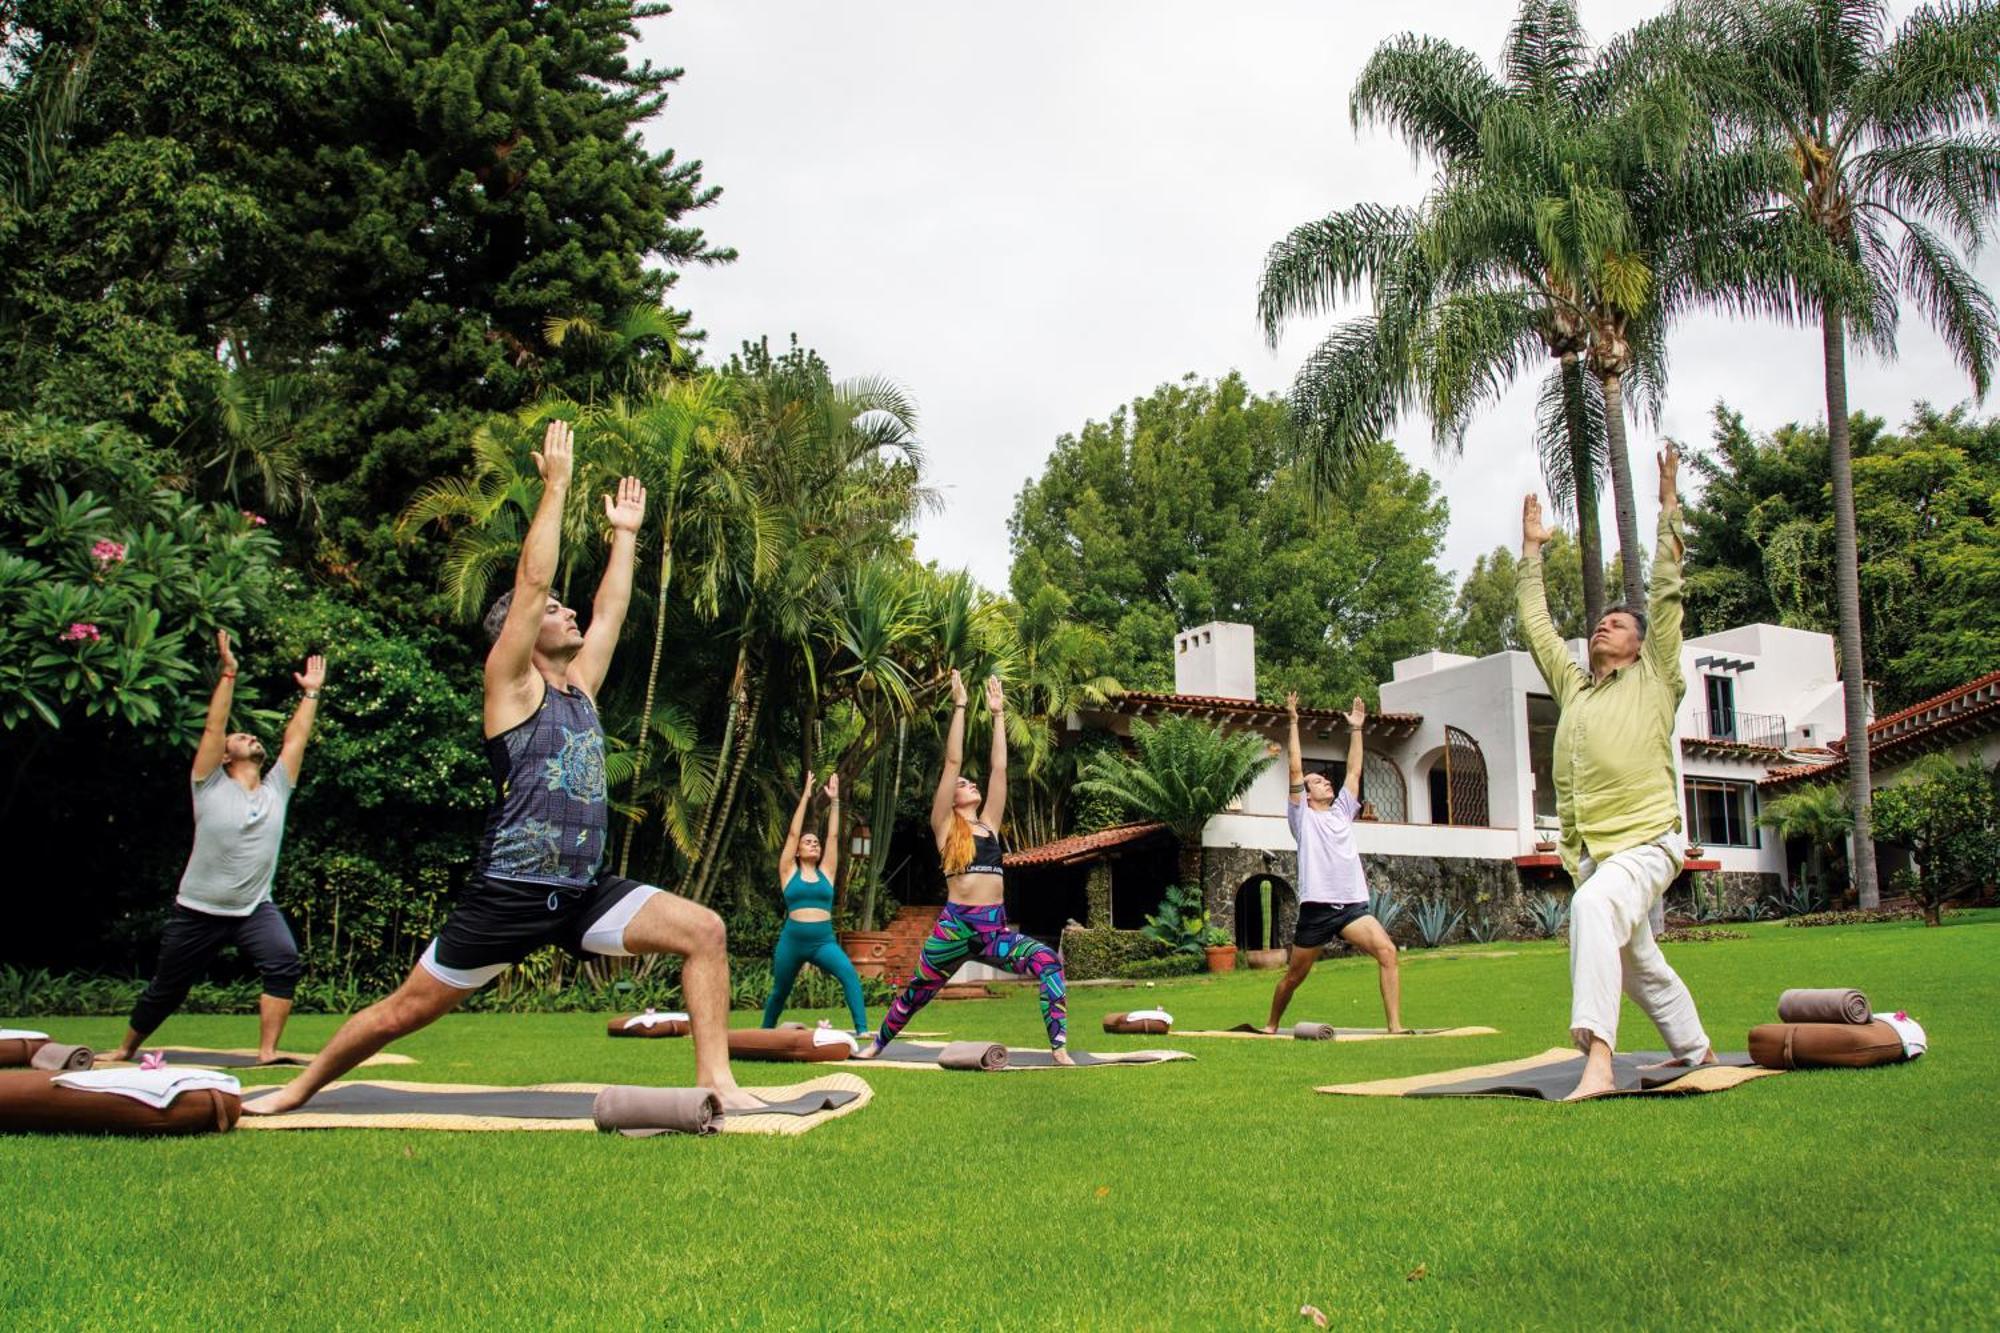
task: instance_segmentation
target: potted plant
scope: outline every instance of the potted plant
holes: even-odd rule
[[[1208,972],[1226,972],[1234,970],[1238,951],[1228,932],[1219,926],[1209,926],[1203,930],[1200,937],[1206,959]]]
[[[837,931],[837,942],[854,966],[858,975],[864,978],[880,978],[885,976],[888,964],[888,952],[894,941],[893,933],[886,930],[863,928]],[[864,866],[858,875],[867,885],[866,899],[859,920],[864,927],[871,927],[876,904],[875,883]]]

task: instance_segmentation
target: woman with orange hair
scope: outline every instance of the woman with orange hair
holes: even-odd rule
[[[994,733],[986,790],[961,774],[968,691],[956,669],[950,677],[953,712],[947,739],[944,770],[933,801],[932,822],[947,885],[947,904],[922,949],[914,976],[893,1001],[872,1047],[857,1053],[860,1058],[873,1058],[903,1029],[913,1015],[938,994],[960,963],[972,957],[1037,979],[1042,1012],[1056,1063],[1074,1064],[1066,1049],[1066,984],[1061,961],[1050,947],[1005,925],[1003,843],[999,831],[1006,801],[1006,747],[1003,692],[997,676],[986,680],[986,700]]]

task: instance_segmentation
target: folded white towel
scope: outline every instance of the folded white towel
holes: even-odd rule
[[[240,1095],[241,1085],[235,1077],[214,1071],[182,1066],[151,1070],[115,1068],[59,1074],[52,1080],[56,1085],[72,1089],[112,1093],[128,1097],[158,1109],[166,1108],[182,1093],[204,1089],[213,1089]]]
[[[24,1029],[0,1028],[0,1039],[45,1040],[49,1040],[49,1034],[45,1032]]]
[[[823,1023],[813,1031],[813,1043],[816,1047],[837,1044],[845,1044],[852,1051],[858,1050],[859,1044],[854,1034],[843,1030],[835,1029]]]
[[[1923,1054],[1927,1049],[1927,1037],[1923,1028],[1906,1014],[1899,1011],[1890,1013],[1875,1013],[1873,1018],[1889,1025],[1896,1031],[1904,1047],[1907,1058],[1914,1058]]]
[[[681,1012],[668,1012],[662,1013],[649,1010],[628,1020],[621,1026],[628,1030],[638,1027],[646,1028],[670,1021],[689,1022],[688,1014]]]
[[[1127,1021],[1156,1019],[1171,1024],[1173,1020],[1171,1014],[1163,1009],[1149,1009],[1145,1010],[1128,1012],[1126,1016]]]

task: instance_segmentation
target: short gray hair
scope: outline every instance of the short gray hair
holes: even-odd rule
[[[496,643],[503,631],[510,611],[514,596],[514,590],[510,589],[493,602],[482,621],[482,626],[489,644]]]
[[[1601,624],[1605,617],[1614,614],[1624,614],[1631,617],[1635,622],[1640,639],[1644,641],[1647,636],[1649,628],[1649,620],[1646,612],[1632,605],[1621,602],[1607,607],[1600,613],[1597,624]],[[1592,625],[1593,632],[1597,626]]]

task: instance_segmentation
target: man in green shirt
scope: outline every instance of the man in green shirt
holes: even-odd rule
[[[1709,1062],[1715,1059],[1687,987],[1665,960],[1653,935],[1649,913],[1681,870],[1685,849],[1676,773],[1674,719],[1686,685],[1680,668],[1683,531],[1676,486],[1678,453],[1670,444],[1659,460],[1660,515],[1647,612],[1621,604],[1602,613],[1590,637],[1588,673],[1573,661],[1549,617],[1539,550],[1551,537],[1536,494],[1524,500],[1522,554],[1517,585],[1517,615],[1530,650],[1560,709],[1553,756],[1563,862],[1577,885],[1571,911],[1572,1037],[1586,1055],[1585,1069],[1571,1100],[1611,1090],[1621,989],[1655,1022],[1677,1063]]]

